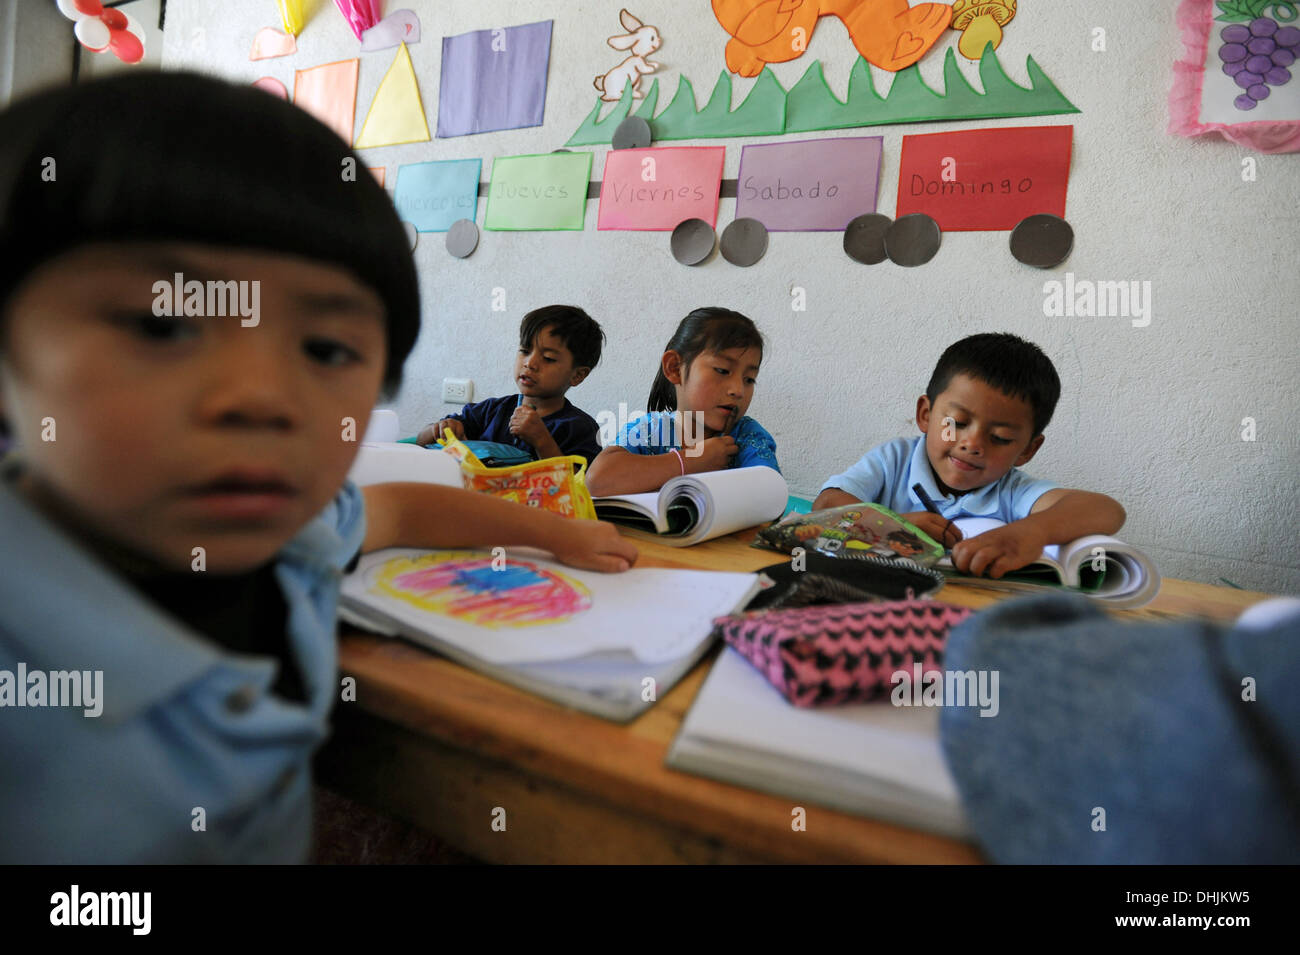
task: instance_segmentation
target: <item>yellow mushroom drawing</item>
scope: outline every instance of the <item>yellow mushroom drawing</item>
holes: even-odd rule
[[[962,36],[957,45],[962,55],[971,60],[978,60],[982,55],[986,44],[991,42],[995,50],[1002,40],[1002,27],[1016,15],[1016,0],[955,0],[952,6],[953,15],[951,25],[953,29],[962,31]]]

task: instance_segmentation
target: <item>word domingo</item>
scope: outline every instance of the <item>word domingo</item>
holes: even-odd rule
[[[1009,178],[1005,178],[996,183],[990,180],[979,183],[972,182],[966,183],[955,181],[927,180],[918,174],[912,174],[910,184],[910,195],[914,197],[925,195],[933,196],[938,195],[974,196],[983,194],[1008,195],[1015,193],[1027,193],[1033,189],[1033,178],[1025,177],[1015,181]]]
[[[1143,328],[1150,325],[1152,314],[1152,281],[1106,281],[1076,280],[1072,272],[1066,274],[1065,281],[1053,280],[1046,282],[1043,287],[1044,298],[1043,313],[1046,317],[1119,317],[1132,319],[1131,326]]]
[[[241,315],[241,325],[245,327],[257,326],[260,321],[260,281],[184,281],[182,273],[175,273],[172,283],[162,280],[154,283],[152,290],[156,297],[153,303],[153,314],[158,317],[220,317]]]
[[[628,433],[626,447],[663,447],[678,445],[677,436],[681,436],[680,444],[686,457],[697,457],[703,454],[702,440],[705,436],[704,413],[696,411],[684,417],[681,412],[675,412],[670,416],[659,415],[642,424],[635,430]],[[643,411],[629,416],[626,403],[620,401],[617,414],[604,409],[595,416],[599,427],[600,443],[605,446],[616,445],[618,436],[624,433],[630,421],[643,416]]]
[[[782,179],[778,177],[774,186],[769,182],[760,181],[755,186],[755,176],[747,176],[741,185],[746,200],[772,200],[834,198],[839,194],[839,186],[833,183],[829,184],[823,189],[823,183],[819,180],[810,185],[786,185]]]
[[[18,662],[16,672],[0,669],[0,707],[68,707],[83,708],[83,715],[92,718],[100,717],[103,706],[103,670],[69,671],[28,671],[25,662]]]
[[[73,884],[68,892],[56,892],[50,898],[51,903],[50,924],[57,926],[109,926],[130,925],[134,935],[148,935],[151,930],[151,891],[81,893],[78,885]]]
[[[492,182],[491,193],[492,198],[511,199],[567,199],[569,195],[568,186],[560,184],[518,186],[503,182]]]
[[[685,185],[678,187],[635,186],[631,184],[614,182],[609,191],[614,202],[670,202],[678,200],[703,201],[706,197],[702,187]]]
[[[985,671],[930,670],[923,673],[921,663],[913,663],[911,673],[901,669],[894,672],[890,681],[894,688],[891,693],[891,703],[895,706],[980,706],[980,717],[995,717],[999,711],[999,670]]]

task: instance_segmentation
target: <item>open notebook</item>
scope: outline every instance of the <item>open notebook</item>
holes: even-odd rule
[[[1149,603],[1159,593],[1161,578],[1152,560],[1134,547],[1116,538],[1104,535],[1090,535],[1062,545],[1049,545],[1037,561],[998,579],[976,577],[960,573],[953,568],[949,557],[944,557],[935,567],[963,585],[1014,592],[1033,592],[1045,587],[1068,587],[1115,608],[1135,608]],[[969,517],[955,519],[953,523],[967,539],[1005,524],[993,518]]]
[[[784,478],[772,468],[757,466],[680,476],[665,483],[660,491],[594,498],[598,518],[620,524],[674,546],[686,546],[721,536],[780,517],[785,509],[789,494]]]
[[[512,547],[507,557],[487,551],[431,551],[393,548],[365,555],[341,584],[340,617],[360,627],[410,640],[512,685],[606,718],[626,721],[653,704],[703,655],[711,640],[714,618],[738,611],[758,590],[756,574],[638,567],[617,575],[583,571],[554,563],[544,552]]]
[[[939,737],[939,707],[895,707],[889,700],[812,709],[795,708],[737,651],[728,646],[723,650],[688,713],[667,755],[668,766],[768,792],[959,838],[969,835],[957,791],[942,754]]]

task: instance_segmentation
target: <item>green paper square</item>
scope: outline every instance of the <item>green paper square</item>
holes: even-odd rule
[[[583,230],[585,223],[585,211],[592,159],[591,153],[578,152],[501,157],[494,160],[484,223],[485,230],[504,231],[534,231]]]

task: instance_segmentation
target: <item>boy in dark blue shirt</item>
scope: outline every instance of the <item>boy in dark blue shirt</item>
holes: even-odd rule
[[[518,393],[465,405],[460,412],[445,417],[425,428],[416,439],[421,446],[439,440],[447,427],[460,439],[495,442],[515,446],[537,459],[575,454],[592,461],[601,449],[597,439],[599,427],[595,419],[569,402],[564,393],[584,380],[599,361],[604,335],[599,325],[581,308],[564,305],[549,305],[526,313],[520,327],[520,342],[514,372]]]

